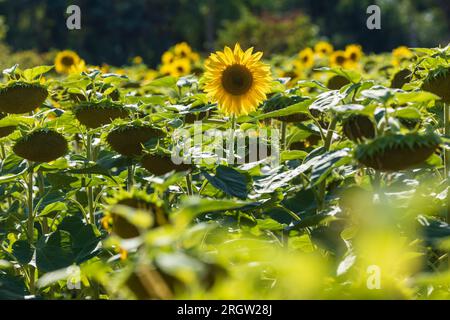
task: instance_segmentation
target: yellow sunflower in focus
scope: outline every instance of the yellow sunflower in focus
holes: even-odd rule
[[[189,59],[177,59],[172,65],[172,70],[171,75],[175,77],[178,77],[186,75],[190,73],[191,71],[191,63]]]
[[[333,67],[344,67],[346,66],[348,62],[346,52],[341,50],[340,50],[333,52],[333,53],[330,57],[330,65]]]
[[[184,42],[177,44],[174,48],[174,52],[177,57],[185,58],[189,58],[192,53],[192,48],[185,42]]]
[[[66,74],[70,73],[71,68],[79,64],[81,60],[79,56],[74,52],[69,50],[65,50],[58,53],[55,59],[55,71],[61,74]]]
[[[171,64],[174,62],[175,58],[174,54],[172,52],[168,51],[166,51],[162,56],[161,61],[162,59],[162,63],[166,65]]]
[[[314,52],[311,48],[307,48],[299,52],[298,57],[301,64],[304,68],[310,68],[314,66]]]
[[[349,62],[352,63],[357,63],[362,58],[363,54],[362,47],[359,45],[354,44],[346,46],[345,53]]]
[[[333,53],[334,49],[333,45],[325,41],[320,41],[314,46],[314,50],[319,56],[323,57],[331,55]]]
[[[404,46],[400,46],[392,51],[393,60],[392,62],[395,66],[399,66],[403,61],[406,61],[410,59],[415,55],[413,53],[408,47]]]
[[[253,48],[243,51],[238,43],[233,50],[226,46],[223,52],[219,51],[210,55],[209,59],[205,62],[206,71],[204,75],[205,79],[204,89],[210,99],[215,102],[218,102],[219,109],[226,114],[238,116],[247,114],[255,110],[266,98],[266,94],[269,92],[272,80],[269,66],[261,62],[262,52],[253,53]]]

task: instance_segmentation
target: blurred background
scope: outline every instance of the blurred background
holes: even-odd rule
[[[366,52],[379,52],[388,51],[400,45],[428,47],[447,44],[450,40],[450,0],[244,0],[48,0],[0,0],[0,62],[2,66],[17,63],[27,66],[36,65],[50,58],[53,52],[65,49],[76,50],[88,63],[97,64],[125,65],[134,57],[141,56],[146,64],[153,66],[157,65],[163,52],[176,43],[186,40],[196,51],[205,52],[240,41],[243,46],[254,46],[268,54],[293,54],[321,39],[329,41],[339,48],[351,43],[360,43]],[[366,8],[373,3],[379,5],[382,13],[381,30],[367,30],[366,25]],[[82,29],[70,31],[66,27],[67,7],[74,4],[80,6],[82,13]]]

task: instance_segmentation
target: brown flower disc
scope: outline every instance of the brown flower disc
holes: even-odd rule
[[[21,82],[17,82],[0,89],[0,111],[12,114],[22,114],[31,112],[42,105],[45,101],[48,95],[48,92],[46,88],[38,84],[32,84]]]
[[[50,162],[64,156],[68,151],[68,144],[65,138],[60,134],[55,131],[47,130],[40,130],[33,132],[17,141],[13,148],[14,153],[19,156],[30,161],[37,162]]]
[[[110,146],[114,150],[118,153],[124,156],[129,157],[141,155],[143,149],[142,145],[146,142],[153,138],[158,137],[162,137],[163,133],[161,130],[145,126],[127,126],[129,127],[120,128],[120,127],[110,132],[107,137],[107,141]]]
[[[178,165],[174,164],[170,156],[155,155],[147,154],[141,159],[141,163],[144,168],[154,175],[159,176],[166,174],[173,171],[178,172],[188,171],[193,167],[189,164],[180,164]]]
[[[395,74],[391,82],[391,88],[396,88],[400,89],[407,83],[411,80],[410,76],[411,78],[412,73],[410,70],[406,69],[402,69]]]
[[[161,226],[168,223],[168,219],[167,214],[162,208],[157,206],[153,203],[147,201],[143,199],[135,198],[126,198],[117,202],[117,205],[121,205],[133,208],[134,209],[145,211],[152,215],[154,222],[153,227]],[[135,225],[131,223],[124,217],[114,211],[114,207],[112,207],[111,215],[113,220],[112,232],[117,235],[123,239],[129,239],[137,237],[140,235],[139,229]]]
[[[442,73],[439,75],[433,78],[425,80],[425,81],[422,87],[423,90],[428,91],[435,94],[441,98],[443,102],[448,103],[450,103],[450,71],[449,69],[446,73]]]
[[[381,171],[396,171],[403,170],[420,165],[426,161],[436,150],[439,146],[440,140],[437,136],[431,135],[421,135],[412,133],[404,136],[400,135],[388,136],[383,136],[376,139],[365,145],[358,146],[356,153],[356,157],[358,161],[368,167]]]
[[[9,135],[15,131],[16,130],[16,126],[7,126],[3,127],[0,127],[0,138],[3,138]],[[0,113],[0,120],[6,117],[6,114],[2,113]]]
[[[74,108],[74,113],[79,122],[84,125],[88,128],[94,129],[110,123],[114,120],[118,118],[124,118],[128,117],[129,113],[123,106],[114,104],[109,104],[96,103],[92,104],[86,103],[87,104],[82,104]]]
[[[343,127],[343,131],[346,137],[351,140],[355,142],[361,141],[365,139],[373,139],[375,136],[375,126],[369,117],[362,115],[353,115],[344,121]]]
[[[335,75],[329,79],[327,85],[327,87],[331,90],[339,90],[346,85],[350,83],[350,82],[346,77],[339,75]]]

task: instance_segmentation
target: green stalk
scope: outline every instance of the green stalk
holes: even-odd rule
[[[325,152],[329,152],[332,142],[333,135],[337,124],[337,117],[333,117],[332,121],[330,123],[328,128],[326,138],[325,136],[324,146]],[[322,210],[324,206],[325,202],[326,181],[327,180],[323,180],[319,186],[318,194],[319,196],[319,204],[318,206],[319,210]]]
[[[27,183],[27,206],[28,210],[27,229],[27,233],[30,243],[34,242],[33,241],[34,235],[34,226],[33,193],[33,166],[32,162],[29,162],[28,176]]]
[[[4,143],[0,143],[0,147],[1,157],[3,161],[6,157],[6,153],[5,150]]]
[[[93,203],[93,191],[92,187],[88,186],[87,190],[88,210],[90,223],[95,226],[94,201]],[[87,133],[86,152],[88,161],[93,161],[92,152],[92,135],[89,133]],[[88,174],[88,179],[90,179],[92,175]]]
[[[132,161],[130,158],[130,163],[127,168],[127,191],[131,191],[133,187],[134,183],[134,179],[133,168]]]
[[[235,145],[234,141],[236,126],[236,115],[234,114],[232,115],[231,126],[230,138],[231,146],[231,150],[228,150],[232,152],[233,158],[233,163],[234,161]]]
[[[45,191],[44,177],[42,171],[39,170],[38,173],[37,181],[39,189],[39,195],[41,199],[44,197]],[[43,232],[44,234],[48,234],[50,230],[49,229],[47,216],[46,218],[45,216],[41,218],[42,220],[42,226]]]
[[[444,134],[446,137],[450,137],[450,104],[445,102],[444,107]],[[445,178],[448,182],[450,178],[450,150],[446,149],[444,153],[444,161],[445,167],[444,165],[445,171],[444,169],[445,174]],[[450,225],[450,192],[448,192],[447,199],[447,223],[449,223]]]
[[[187,189],[188,195],[191,196],[193,195],[192,180],[191,174],[190,173],[186,175],[186,179]]]
[[[287,144],[286,138],[287,132],[287,126],[286,122],[282,121],[281,126],[281,150],[284,151],[286,150]]]
[[[34,238],[34,224],[33,191],[33,163],[29,162],[28,176],[26,181],[27,187],[27,206],[28,210],[27,229],[27,234],[30,244],[33,244]],[[34,294],[35,290],[35,269],[33,265],[28,265],[29,281],[29,289],[31,294]]]
[[[334,117],[329,125],[327,132],[327,134],[325,140],[324,147],[326,151],[329,151],[331,146],[332,140],[332,139],[337,122],[337,117]]]

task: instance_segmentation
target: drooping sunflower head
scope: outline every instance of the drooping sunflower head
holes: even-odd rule
[[[38,128],[20,138],[13,146],[13,152],[17,155],[32,162],[50,162],[55,160],[60,157],[64,156],[68,151],[68,144],[66,139],[58,132],[45,128]]]
[[[333,45],[325,41],[320,41],[315,45],[314,50],[318,55],[324,57],[324,56],[328,56],[333,53],[334,50]]]
[[[339,50],[333,53],[330,58],[330,65],[334,67],[338,66],[339,67],[343,67],[347,64],[348,60],[345,51]]]
[[[308,68],[310,68],[314,66],[314,51],[310,48],[306,48],[299,52],[298,56],[299,60],[299,61],[303,67]]]
[[[131,124],[123,125],[119,126],[114,129],[107,135],[106,139],[111,148],[120,154],[127,157],[137,156],[141,154],[143,150],[143,144],[153,138],[158,138],[163,136],[163,132],[159,128],[154,128],[149,125],[138,123],[129,123]]]
[[[175,61],[172,65],[171,74],[172,76],[177,77],[188,75],[191,71],[191,63],[189,59],[185,58],[176,60]]]
[[[238,43],[233,50],[226,46],[223,52],[217,52],[211,55],[205,64],[206,71],[204,76],[205,80],[204,90],[212,101],[217,102],[220,110],[226,114],[233,115],[240,115],[247,114],[253,111],[266,99],[266,94],[270,91],[271,79],[270,67],[260,61],[263,54],[262,52],[253,53],[253,48],[243,51]]]
[[[102,223],[105,228],[123,239],[131,239],[139,236],[143,227],[148,228],[154,228],[169,224],[169,219],[167,210],[161,200],[147,194],[145,192],[134,189],[128,192],[124,191],[119,191],[113,198],[109,198],[105,201],[110,205],[107,207],[105,216],[102,220]],[[123,212],[120,208],[121,206],[132,209],[130,212]],[[139,212],[133,212],[134,209]]]
[[[38,83],[30,83],[22,81],[14,81],[0,87],[0,111],[3,112],[13,114],[20,114],[32,112],[43,104],[47,98],[48,94],[47,88]]]
[[[184,58],[189,58],[192,52],[192,48],[185,42],[184,42],[177,44],[174,49],[174,52],[177,57]]]
[[[362,58],[363,54],[362,47],[359,45],[354,44],[346,46],[345,53],[347,57],[350,62],[355,63],[359,61]]]
[[[58,53],[55,59],[55,68],[58,73],[62,74],[66,74],[70,73],[71,68],[79,64],[81,59],[80,58],[76,53],[70,50],[65,50]]]

